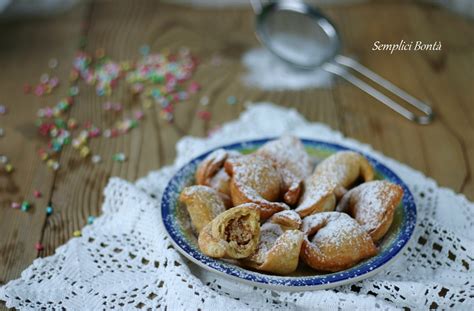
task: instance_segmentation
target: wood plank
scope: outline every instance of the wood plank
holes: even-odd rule
[[[46,248],[40,256],[52,255],[55,248],[69,240],[73,232],[85,225],[88,215],[99,215],[103,190],[110,176],[118,176],[132,181],[150,171],[174,162],[176,142],[185,135],[204,136],[214,127],[234,119],[242,112],[246,101],[269,101],[287,107],[294,107],[310,121],[323,122],[351,137],[372,145],[376,149],[431,176],[444,185],[466,194],[470,199],[474,199],[474,130],[473,88],[474,26],[451,13],[429,6],[419,5],[411,1],[387,1],[328,8],[327,12],[340,27],[347,54],[356,56],[361,62],[416,96],[430,101],[440,116],[431,126],[420,126],[411,124],[354,87],[340,80],[333,89],[310,89],[299,91],[264,91],[243,85],[241,78],[245,71],[240,59],[246,51],[260,45],[254,37],[253,14],[249,9],[194,9],[153,1],[117,0],[92,2],[85,22],[88,26],[86,50],[92,52],[103,47],[108,55],[115,60],[138,59],[141,45],[148,44],[153,52],[176,51],[185,46],[201,61],[194,77],[202,86],[202,91],[176,106],[175,121],[171,124],[162,119],[158,107],[147,110],[145,120],[127,135],[112,139],[92,139],[90,146],[93,153],[102,156],[103,162],[97,166],[81,158],[73,148],[65,148],[61,155],[62,169],[55,175],[39,162],[35,152],[41,142],[32,125],[37,104],[44,105],[63,97],[67,84],[46,100],[21,95],[24,79],[35,81],[45,69],[48,59],[53,56],[59,59],[58,77],[66,77],[71,65],[72,56],[79,40],[79,25],[86,7],[56,18],[11,23],[1,28],[0,57],[0,101],[14,106],[15,115],[0,117],[1,126],[8,134],[0,140],[0,153],[8,149],[7,154],[15,160],[18,171],[10,176],[0,175],[0,284],[19,276],[20,271],[30,264],[37,254],[33,246],[42,234],[42,241]],[[102,128],[110,127],[113,118],[101,109],[106,100],[119,101],[127,106],[125,114],[141,105],[123,85],[110,97],[97,97],[93,89],[80,83],[81,91],[69,115],[81,122],[88,121]],[[413,52],[389,54],[370,51],[374,41],[398,42],[400,38],[431,41],[440,39],[446,47],[442,53],[421,53]],[[38,206],[27,215],[8,207],[10,200],[31,199],[33,189],[39,187],[45,198],[36,201]],[[212,120],[206,121],[196,118],[196,112],[203,109],[212,112]],[[50,198],[55,208],[55,213],[45,220],[44,207]],[[123,151],[129,158],[125,163],[113,162],[112,154]],[[232,107],[226,103],[228,96],[236,96],[238,103]],[[209,96],[209,105],[204,107],[198,103],[202,96]],[[220,66],[212,64],[216,54],[221,60]],[[22,65],[29,70],[18,70]]]
[[[43,164],[36,153],[37,149],[44,144],[44,140],[38,136],[34,122],[38,108],[47,104],[54,105],[67,91],[67,84],[61,84],[53,94],[40,98],[22,93],[24,83],[37,84],[42,73],[49,72],[55,75],[62,81],[66,81],[69,74],[69,65],[78,43],[82,8],[69,13],[45,19],[34,19],[4,22],[0,28],[0,67],[2,72],[0,76],[0,102],[8,107],[10,113],[0,117],[0,125],[5,131],[5,136],[0,139],[0,154],[6,154],[11,160],[16,170],[11,174],[7,174],[0,168],[0,225],[2,234],[0,234],[0,285],[19,276],[21,271],[27,267],[37,255],[35,245],[40,239],[45,220],[45,208],[51,195],[54,177],[54,173]],[[24,199],[35,203],[33,207],[27,214],[10,208],[12,201],[20,202]],[[59,63],[57,69],[52,70],[48,68],[48,61],[55,57]],[[32,193],[36,189],[42,192],[43,197],[35,200]]]

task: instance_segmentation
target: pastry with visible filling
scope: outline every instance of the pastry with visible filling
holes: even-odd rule
[[[355,220],[345,213],[333,212],[324,212],[311,215],[303,219],[302,230],[306,235],[303,241],[301,252],[301,257],[305,263],[314,269],[321,271],[327,271],[334,272],[343,270],[352,267],[362,260],[373,256],[377,253],[377,249],[370,235]]]
[[[252,203],[248,203],[230,209],[220,214],[204,227],[200,233],[198,239],[198,244],[201,250],[205,255],[216,258],[228,258],[239,259],[251,256],[255,251],[259,242],[260,230],[260,218],[258,208]]]
[[[337,211],[345,211],[357,221],[370,235],[374,241],[378,241],[386,234],[392,223],[395,209],[399,205],[404,193],[401,186],[386,181],[378,180],[362,184],[346,193],[337,206]]]

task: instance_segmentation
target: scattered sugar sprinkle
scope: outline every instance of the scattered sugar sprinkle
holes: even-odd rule
[[[113,155],[112,159],[117,162],[124,162],[128,159],[127,158],[125,154],[120,152],[121,153],[117,153]]]
[[[8,111],[7,107],[4,105],[0,105],[0,115],[6,115]]]
[[[44,248],[44,246],[39,242],[35,244],[35,249],[38,251],[42,251]]]

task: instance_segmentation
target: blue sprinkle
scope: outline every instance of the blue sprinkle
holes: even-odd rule
[[[47,208],[46,206],[46,213],[48,216],[52,214],[53,213],[53,209],[52,206],[48,206]]]
[[[150,52],[150,47],[148,45],[144,45],[140,47],[140,52],[143,56],[147,56]]]
[[[235,96],[229,96],[227,99],[227,103],[230,105],[235,105],[237,102],[237,100]]]

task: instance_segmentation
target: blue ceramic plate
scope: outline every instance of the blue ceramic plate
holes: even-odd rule
[[[401,252],[412,236],[416,223],[416,208],[413,197],[407,186],[397,175],[384,165],[369,156],[365,155],[376,170],[376,179],[386,179],[403,187],[404,195],[402,202],[396,209],[393,222],[387,234],[379,243],[379,254],[349,269],[335,273],[322,274],[305,267],[301,263],[297,271],[289,276],[276,276],[250,270],[240,266],[234,262],[210,258],[201,253],[197,245],[197,240],[192,231],[187,210],[178,200],[180,193],[184,187],[194,184],[194,175],[198,165],[211,151],[192,160],[178,171],[170,181],[164,192],[161,205],[163,222],[172,242],[178,251],[195,263],[204,268],[219,274],[251,285],[283,290],[305,290],[322,289],[355,282],[368,277],[378,272],[394,259]],[[338,151],[351,149],[339,145],[311,140],[302,140],[308,153],[319,161]],[[250,153],[271,139],[263,139],[232,144],[221,147],[228,150],[236,150],[242,153]]]

